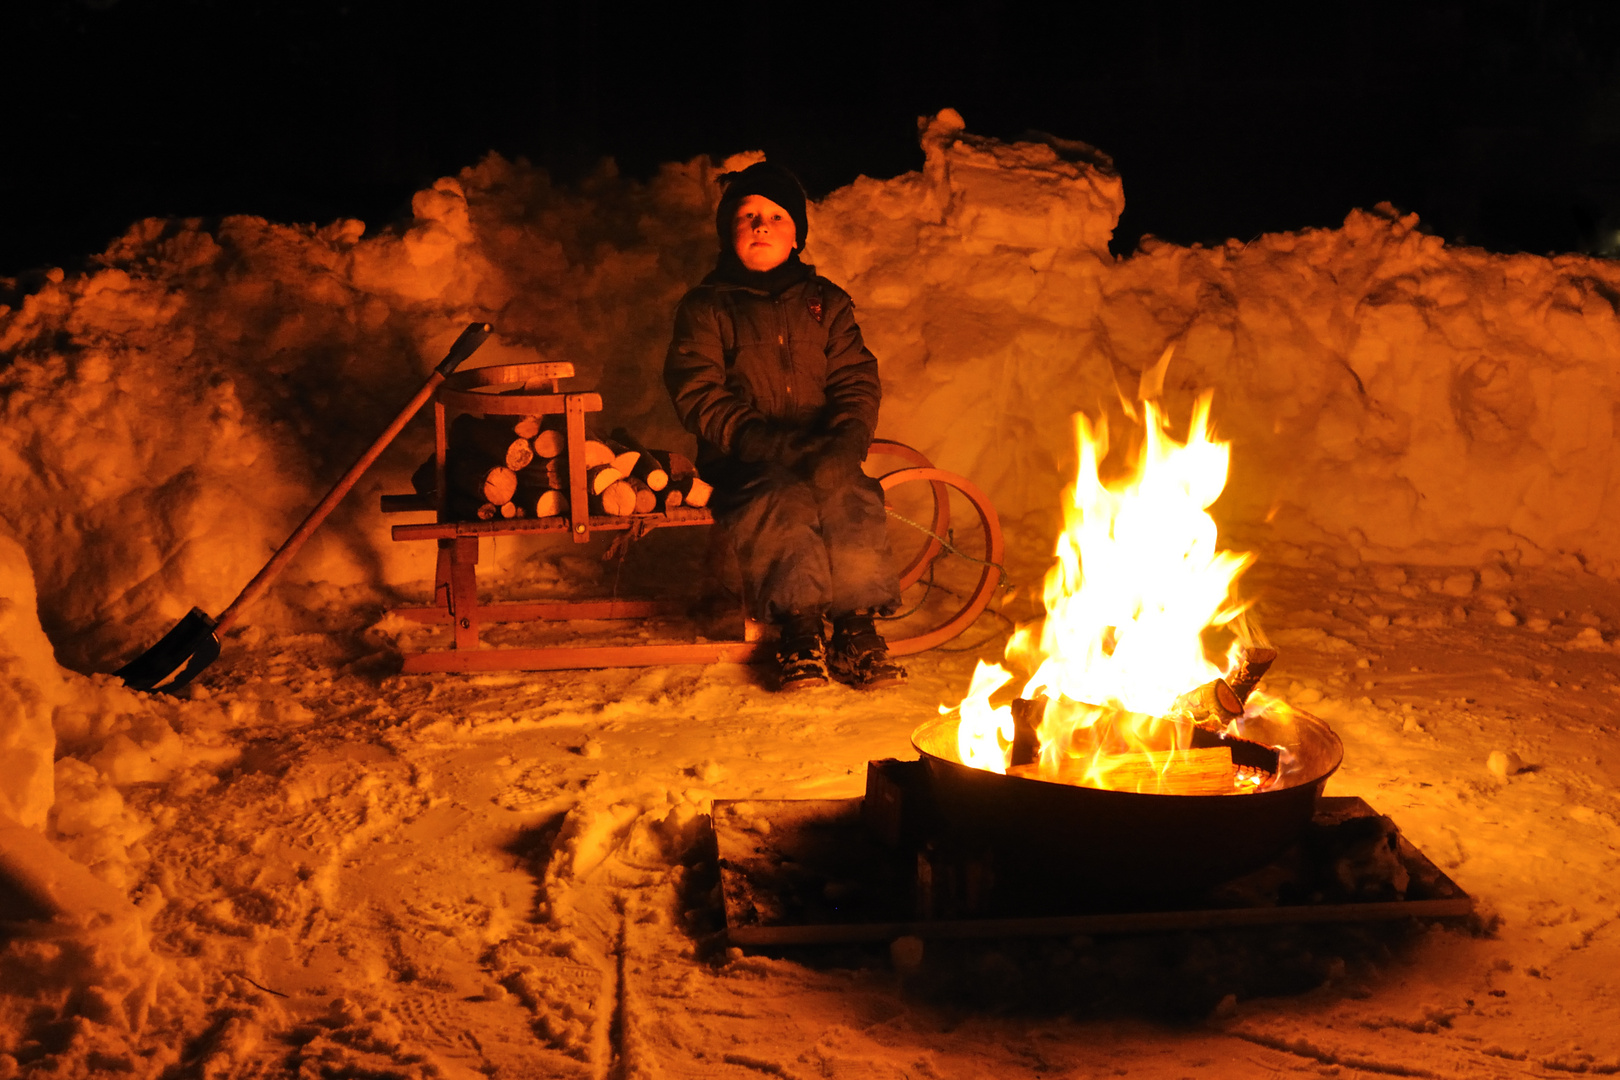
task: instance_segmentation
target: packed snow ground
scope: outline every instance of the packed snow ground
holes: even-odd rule
[[[973,654],[925,654],[904,691],[774,698],[747,667],[471,676],[392,676],[397,619],[286,633],[272,645],[233,642],[190,711],[209,715],[240,753],[229,765],[187,768],[167,780],[122,784],[123,872],[150,931],[150,956],[97,969],[40,945],[13,941],[5,962],[16,993],[8,1050],[24,1067],[78,1076],[97,1067],[197,1075],[802,1076],[1191,1076],[1322,1072],[1473,1077],[1620,1071],[1620,1042],[1611,1023],[1620,951],[1614,877],[1620,845],[1613,711],[1620,690],[1613,653],[1591,642],[1620,628],[1620,590],[1607,583],[1527,571],[1454,596],[1437,574],[1279,566],[1253,573],[1283,655],[1270,684],[1331,721],[1347,750],[1329,791],[1366,797],[1480,901],[1481,925],[1341,928],[1041,942],[929,943],[919,966],[897,970],[884,950],[811,950],[768,957],[723,953],[711,874],[693,847],[709,799],[859,795],[867,759],[910,755],[909,731],[966,683]],[[146,977],[150,1003],[132,1028],[127,1005],[93,996],[97,977],[125,992]],[[1517,752],[1530,768],[1504,780],[1485,765],[1491,751]]]
[[[0,700],[0,812],[111,887],[94,895],[0,824],[0,860],[79,901],[76,919],[11,927],[0,955],[0,1076],[860,1076],[1553,1075],[1620,1072],[1614,1005],[1619,967],[1620,762],[1612,717],[1620,687],[1620,543],[1609,524],[1620,272],[1595,259],[1503,257],[1447,248],[1392,212],[1353,213],[1344,227],[1206,249],[1157,245],[1116,263],[1105,248],[1123,201],[1121,184],[1086,147],[976,140],[947,112],[924,130],[924,173],[851,185],[813,208],[810,258],[851,289],[886,376],[885,430],[990,489],[1009,528],[1012,618],[1032,617],[1077,407],[1119,418],[1118,393],[1173,340],[1171,411],[1213,386],[1218,429],[1236,445],[1222,527],[1262,557],[1245,580],[1282,655],[1268,686],[1330,721],[1347,745],[1330,793],[1364,795],[1480,901],[1476,924],[926,946],[919,965],[880,949],[741,956],[722,949],[711,868],[693,846],[711,799],[857,796],[869,758],[908,755],[911,728],[962,693],[975,659],[999,654],[989,617],[956,643],[976,651],[920,655],[904,690],[777,698],[748,667],[472,676],[398,676],[398,653],[433,635],[384,613],[396,595],[420,595],[431,546],[389,544],[374,495],[398,489],[424,450],[420,429],[392,452],[183,701],[132,694],[104,674],[196,604],[217,612],[470,319],[491,318],[501,332],[480,360],[573,359],[622,421],[661,441],[674,425],[655,375],[673,302],[712,257],[713,164],[699,160],[637,186],[606,171],[574,192],[496,158],[419,194],[409,229],[363,238],[358,222],[304,230],[251,219],[140,223],[87,274],[19,283],[0,319],[0,521]],[[509,544],[480,564],[488,587],[554,593],[605,586],[595,555]],[[1491,753],[1518,754],[1525,771],[1488,770]]]

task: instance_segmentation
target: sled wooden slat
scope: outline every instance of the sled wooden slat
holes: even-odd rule
[[[398,541],[435,539],[440,540],[471,536],[517,535],[535,533],[570,532],[574,523],[570,517],[556,517],[483,521],[458,521],[394,525],[391,531],[392,538]],[[590,515],[586,522],[590,531],[620,531],[641,523],[642,527],[662,527],[711,524],[713,519],[706,509],[683,508],[627,517],[600,515]]]
[[[489,648],[440,650],[406,655],[402,670],[406,673],[524,670],[532,671],[722,663],[747,664],[766,658],[774,647],[770,642],[712,642],[588,647],[516,648]]]
[[[486,621],[501,622],[578,620],[605,620],[678,617],[686,614],[690,605],[685,601],[631,600],[601,600],[591,601],[512,602],[480,604],[480,616]],[[449,625],[454,617],[444,608],[431,606],[393,608],[395,614],[412,621],[432,625]]]

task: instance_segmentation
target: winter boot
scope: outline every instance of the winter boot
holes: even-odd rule
[[[817,613],[792,613],[779,620],[780,637],[777,654],[780,691],[787,691],[808,689],[829,685],[829,678],[821,614]]]
[[[834,629],[827,660],[827,668],[833,677],[857,689],[870,689],[898,684],[905,681],[907,673],[904,667],[889,658],[886,643],[876,628],[873,613],[857,612],[835,618],[833,624]]]

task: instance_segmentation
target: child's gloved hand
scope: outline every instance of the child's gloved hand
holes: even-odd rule
[[[826,452],[851,458],[858,463],[865,460],[872,439],[871,434],[862,422],[853,419],[842,422],[830,434]]]
[[[801,452],[794,446],[797,430],[763,419],[747,421],[736,433],[732,442],[732,456],[743,462],[755,464],[769,462],[777,462],[791,465]]]
[[[872,438],[863,423],[857,420],[846,420],[824,436],[816,449],[805,456],[811,480],[819,486],[833,486],[853,478],[861,472],[861,464],[867,453]]]

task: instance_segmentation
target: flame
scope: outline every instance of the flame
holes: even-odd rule
[[[1230,445],[1212,438],[1210,420],[1212,394],[1205,392],[1194,404],[1185,441],[1177,441],[1158,402],[1142,401],[1142,445],[1124,476],[1105,482],[1098,471],[1110,448],[1106,422],[1075,417],[1079,461],[1075,482],[1064,493],[1064,526],[1043,591],[1046,616],[1038,627],[1021,627],[1007,647],[1007,660],[1029,675],[1018,696],[1045,700],[1037,730],[1040,776],[1075,778],[1089,786],[1155,790],[1154,777],[1190,755],[1183,696],[1231,671],[1252,634],[1234,586],[1253,555],[1219,549],[1210,507],[1224,490],[1230,466]],[[1016,678],[1006,667],[980,663],[959,710],[958,751],[963,764],[1005,773],[1018,728],[1014,710],[1007,705],[992,707],[990,697]],[[1222,667],[1206,656],[1206,630],[1223,627],[1235,637]],[[1144,395],[1162,386],[1162,372],[1151,380],[1144,374]],[[1253,777],[1239,776],[1236,790],[1253,789]]]
[[[967,696],[958,707],[961,718],[958,728],[958,757],[963,764],[999,773],[1005,773],[1007,750],[1016,736],[1010,706],[1004,705],[993,709],[989,700],[992,694],[1014,678],[1013,673],[998,665],[992,665],[979,661],[973,674]],[[941,706],[941,713],[948,713],[951,709]]]

